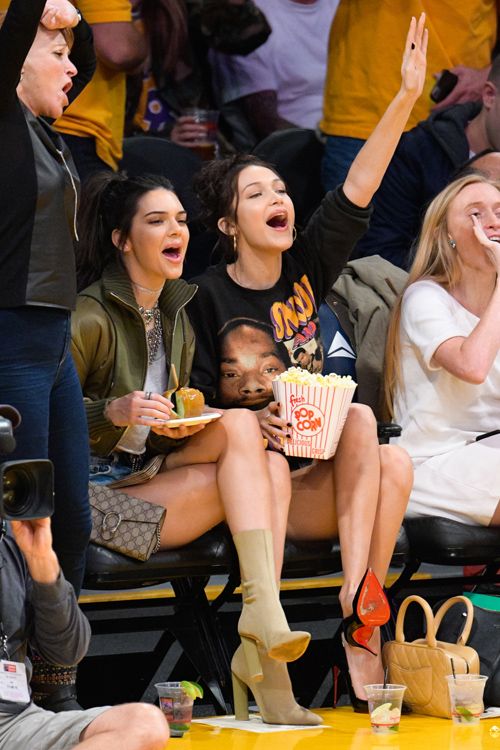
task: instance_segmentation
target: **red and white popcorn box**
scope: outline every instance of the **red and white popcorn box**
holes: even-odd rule
[[[290,368],[274,380],[272,384],[275,399],[280,405],[280,417],[291,425],[291,439],[284,440],[284,455],[317,459],[327,459],[334,456],[357,384],[348,376],[329,375],[325,376],[309,373],[298,368]]]

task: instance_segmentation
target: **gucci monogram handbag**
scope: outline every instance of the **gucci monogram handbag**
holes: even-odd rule
[[[384,644],[382,654],[384,665],[388,668],[389,682],[407,685],[404,701],[415,713],[451,718],[451,709],[446,676],[453,674],[479,674],[479,657],[474,649],[466,645],[473,621],[473,607],[471,602],[463,596],[456,596],[449,599],[440,607],[435,617],[429,604],[420,596],[409,596],[401,604],[397,618],[395,639]],[[466,610],[466,620],[462,632],[454,644],[436,640],[436,630],[448,609],[458,602],[463,603]],[[411,642],[405,641],[404,628],[404,620],[407,608],[411,602],[416,602],[423,608],[426,621],[426,637]]]
[[[160,534],[166,515],[166,509],[158,505],[131,496],[105,485],[94,483],[89,483],[89,496],[92,518],[91,542],[144,562],[160,548]]]

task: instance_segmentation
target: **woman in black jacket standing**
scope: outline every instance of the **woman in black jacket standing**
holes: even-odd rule
[[[54,464],[55,486],[55,511],[52,523],[55,548],[65,575],[78,593],[83,579],[85,556],[91,525],[88,501],[88,435],[79,384],[69,350],[70,336],[70,313],[76,298],[74,248],[78,194],[76,171],[64,143],[45,118],[55,119],[93,76],[95,58],[90,29],[68,0],[12,0],[0,30],[0,390],[3,400],[18,408],[23,420],[16,432],[17,447],[10,459],[50,458]],[[56,676],[44,674],[42,682],[57,684],[60,699],[74,676],[64,673]]]

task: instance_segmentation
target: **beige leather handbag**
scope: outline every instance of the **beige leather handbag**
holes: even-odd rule
[[[478,654],[473,648],[466,646],[473,620],[473,605],[467,597],[456,596],[446,600],[434,616],[430,606],[422,597],[413,595],[406,598],[401,604],[397,618],[395,639],[384,644],[382,653],[384,665],[388,668],[389,682],[406,685],[407,689],[404,696],[404,702],[416,713],[447,718],[452,717],[446,677],[452,674],[479,674],[480,667]],[[467,614],[465,625],[457,643],[449,643],[436,640],[436,632],[445,614],[452,605],[459,602],[466,606]],[[406,642],[403,627],[407,608],[412,601],[418,603],[424,610],[426,621],[426,637],[410,642]]]

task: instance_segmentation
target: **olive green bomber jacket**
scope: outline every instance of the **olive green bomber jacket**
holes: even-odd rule
[[[148,353],[143,321],[136,302],[128,276],[117,262],[106,268],[101,279],[85,289],[78,296],[76,311],[72,314],[72,352],[83,393],[90,437],[91,453],[107,457],[114,449],[127,428],[114,426],[104,415],[106,404],[111,399],[125,395],[135,390],[143,390],[148,364]],[[159,299],[167,363],[174,364],[180,385],[186,385],[189,379],[194,351],[194,335],[184,308],[196,292],[197,287],[180,279],[167,281]],[[147,446],[151,453],[167,453],[180,442],[150,433]],[[169,377],[169,388],[173,386]]]

